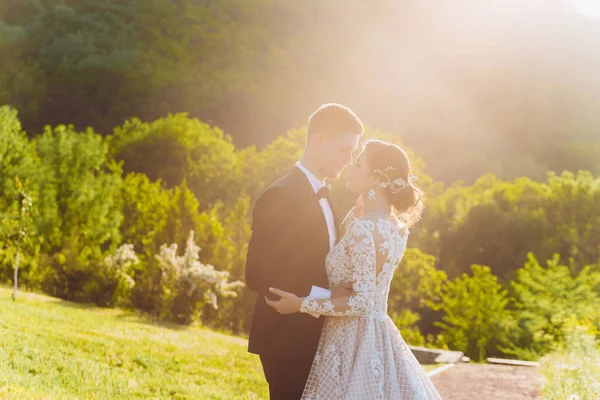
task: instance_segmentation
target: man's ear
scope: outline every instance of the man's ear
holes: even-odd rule
[[[320,149],[321,148],[323,144],[324,136],[319,132],[315,133],[312,138],[313,144],[316,149]]]
[[[307,138],[306,147],[307,149],[318,150],[319,146],[318,143],[318,139],[317,135],[319,134],[312,134],[314,135],[309,138]]]

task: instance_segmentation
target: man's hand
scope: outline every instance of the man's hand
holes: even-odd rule
[[[333,289],[331,292],[331,298],[351,295],[353,292],[352,284],[348,283],[343,283],[345,284],[341,284]]]

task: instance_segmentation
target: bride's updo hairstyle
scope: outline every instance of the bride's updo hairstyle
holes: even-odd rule
[[[414,183],[415,177],[411,175],[411,168],[409,159],[405,151],[398,146],[394,144],[378,140],[368,140],[364,146],[364,151],[369,167],[373,169],[374,176],[387,184],[384,190],[388,197],[398,219],[410,227],[420,219],[423,208],[423,193]]]

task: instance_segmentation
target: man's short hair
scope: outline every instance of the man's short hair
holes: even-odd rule
[[[325,135],[339,135],[345,133],[352,133],[360,135],[364,134],[364,128],[362,122],[354,112],[347,107],[334,103],[330,103],[321,105],[309,118],[307,132],[307,141],[319,133]]]

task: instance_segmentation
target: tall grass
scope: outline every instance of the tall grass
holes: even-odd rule
[[[593,327],[589,325],[578,325],[571,328],[567,335],[566,346],[562,351],[549,355],[542,360],[541,371],[545,381],[541,397],[546,400],[600,400],[600,350]]]

